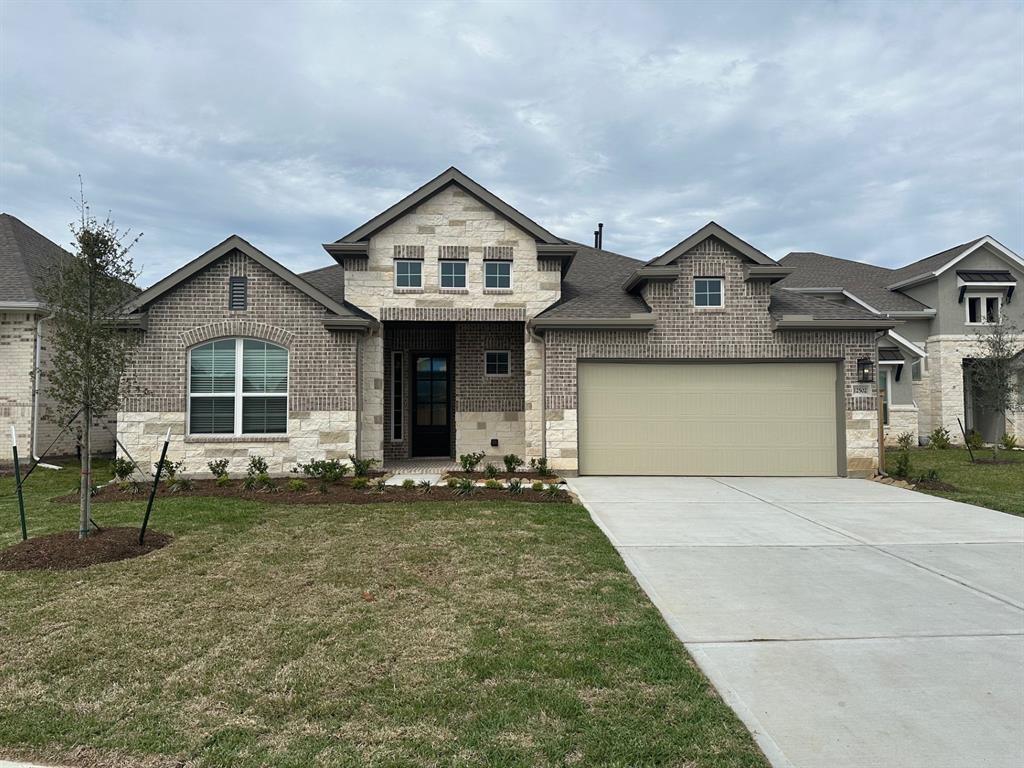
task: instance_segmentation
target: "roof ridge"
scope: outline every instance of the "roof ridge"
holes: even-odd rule
[[[791,256],[814,256],[864,267],[881,270],[888,272],[895,272],[896,269],[866,262],[861,260],[835,256],[813,251],[791,251],[780,259],[780,263]]]

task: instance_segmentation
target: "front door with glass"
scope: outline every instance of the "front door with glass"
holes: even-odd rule
[[[448,355],[430,353],[414,355],[411,451],[413,456],[447,457],[451,455],[449,400],[450,381]]]

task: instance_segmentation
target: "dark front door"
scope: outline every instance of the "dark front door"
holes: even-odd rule
[[[414,356],[413,375],[412,430],[412,456],[450,456],[449,381],[449,371],[448,356],[443,354],[418,354]]]

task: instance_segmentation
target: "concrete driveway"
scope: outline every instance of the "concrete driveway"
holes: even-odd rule
[[[822,768],[897,766],[901,768],[1018,768],[1024,764],[1024,519],[863,480],[816,478],[658,478],[584,477],[569,482],[671,626],[729,704],[747,724],[774,765]]]

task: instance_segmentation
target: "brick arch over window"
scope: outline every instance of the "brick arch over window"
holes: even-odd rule
[[[185,348],[190,348],[196,345],[213,339],[225,337],[243,337],[264,340],[290,349],[295,339],[295,334],[284,329],[264,323],[248,320],[222,320],[181,333],[179,337]]]

